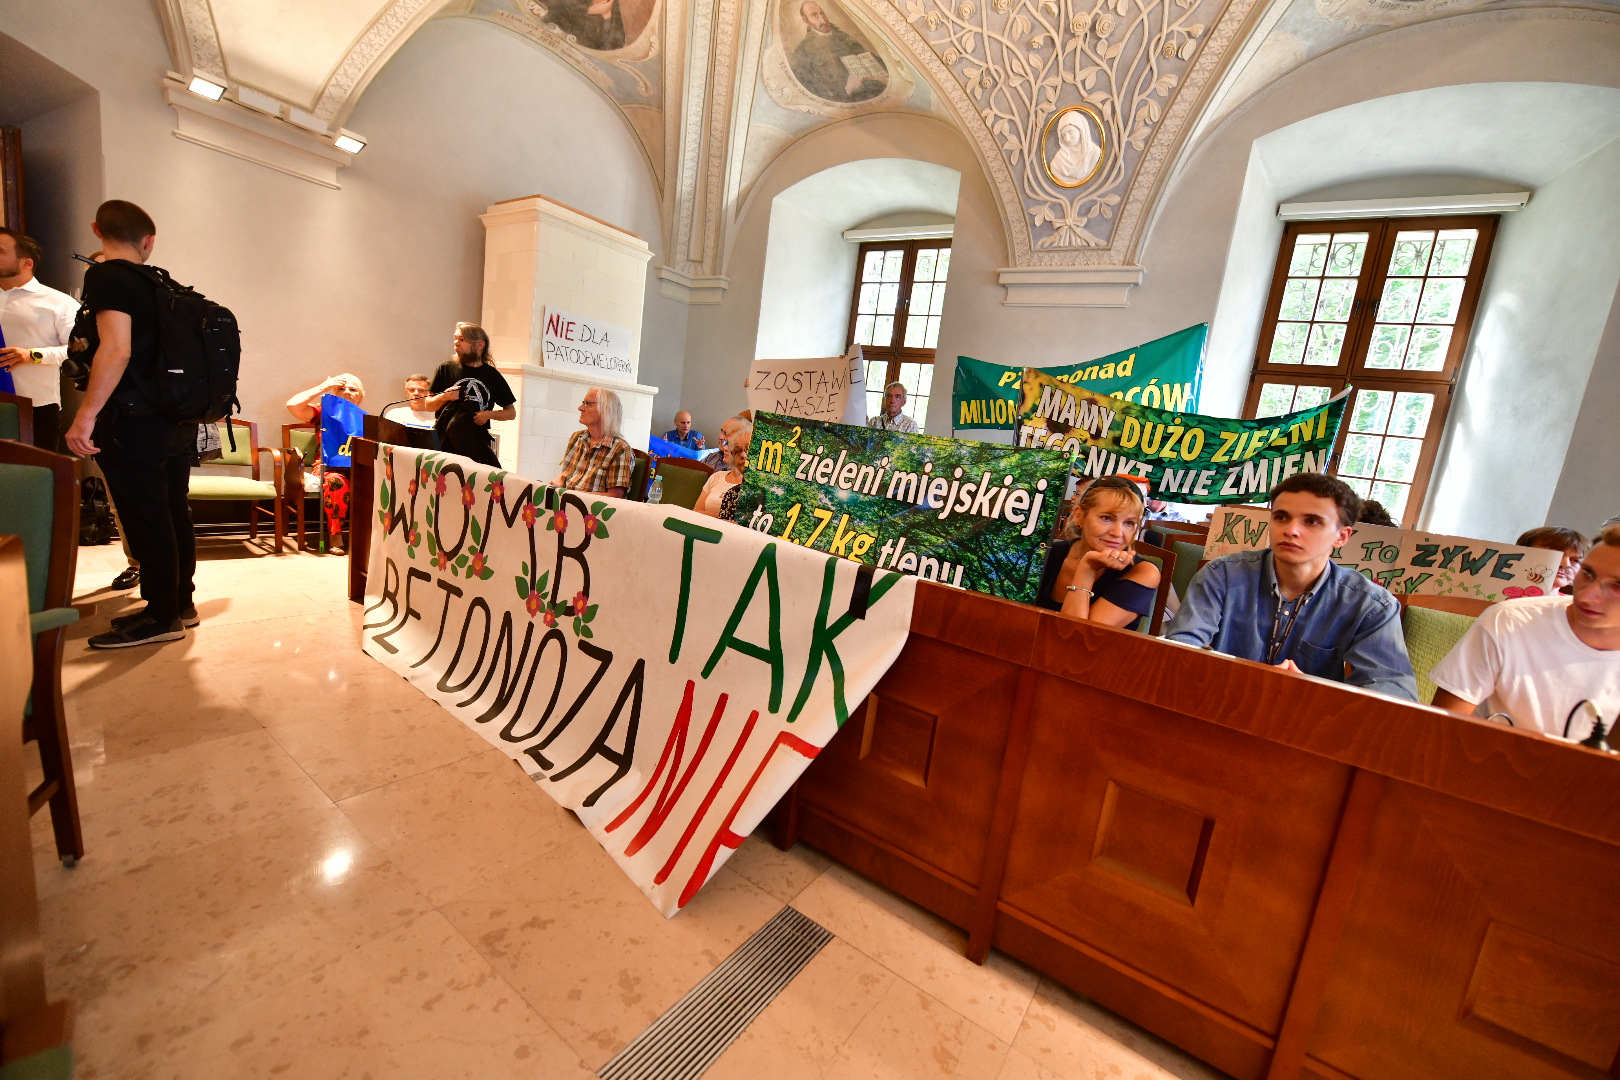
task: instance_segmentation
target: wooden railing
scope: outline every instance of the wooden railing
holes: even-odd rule
[[[1613,914],[1620,891],[1620,759],[1347,687],[919,581],[910,641],[862,709],[843,727],[776,812],[779,843],[802,839],[968,931],[970,957],[981,962],[993,945],[1242,1080],[1620,1077],[1620,929]],[[356,439],[351,598],[364,598],[375,446]]]

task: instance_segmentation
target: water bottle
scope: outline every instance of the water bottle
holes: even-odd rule
[[[661,504],[662,492],[662,476],[655,472],[648,484],[646,498],[646,502],[650,504]]]

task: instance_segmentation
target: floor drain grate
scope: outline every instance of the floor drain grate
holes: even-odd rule
[[[599,1071],[600,1080],[696,1080],[834,936],[828,931],[790,906],[783,909]]]

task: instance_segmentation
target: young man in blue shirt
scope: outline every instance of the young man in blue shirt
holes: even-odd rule
[[[1388,591],[1362,575],[1331,562],[1332,551],[1346,543],[1359,516],[1360,498],[1343,481],[1317,473],[1299,473],[1282,481],[1271,492],[1270,548],[1236,553],[1211,562],[1191,581],[1186,599],[1165,635],[1169,639],[1415,701],[1418,690],[1401,629],[1398,603]]]

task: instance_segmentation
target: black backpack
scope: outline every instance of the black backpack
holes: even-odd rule
[[[109,543],[115,530],[113,517],[105,485],[101,477],[91,476],[80,482],[81,501],[79,525],[79,544],[84,547]]]
[[[190,287],[179,284],[162,268],[123,262],[124,266],[146,278],[154,287],[157,312],[155,335],[155,363],[150,371],[131,370],[131,378],[143,403],[175,423],[214,423],[241,409],[236,393],[240,356],[240,333],[233,313]],[[99,344],[94,313],[82,306],[70,339],[70,361],[76,362],[69,375],[81,389],[88,380],[88,368]]]

